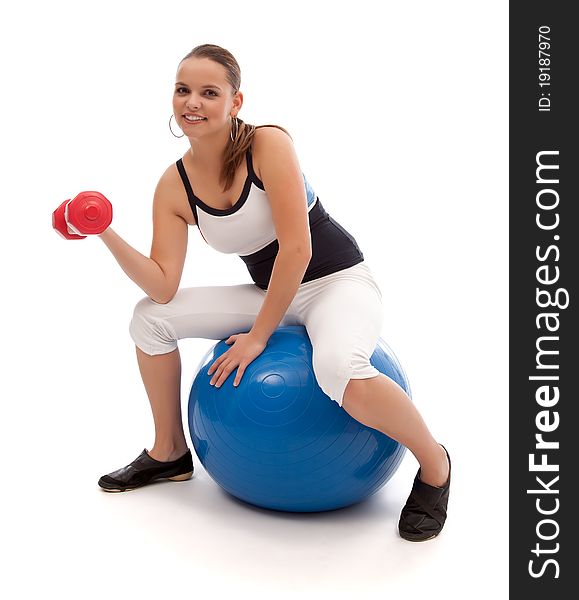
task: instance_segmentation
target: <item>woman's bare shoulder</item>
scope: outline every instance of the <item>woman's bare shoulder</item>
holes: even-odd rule
[[[292,143],[292,140],[288,133],[276,126],[261,126],[255,129],[252,141],[253,166],[256,174],[262,180],[260,168],[261,158],[267,153],[271,152],[274,147],[279,144],[283,144]]]
[[[276,140],[287,140],[291,141],[291,137],[285,130],[273,125],[265,125],[256,127],[252,141],[255,146],[262,146]]]
[[[195,225],[195,221],[188,199],[184,185],[175,162],[172,162],[165,170],[160,177],[156,187],[155,194],[166,208],[182,217],[185,221],[191,225]]]

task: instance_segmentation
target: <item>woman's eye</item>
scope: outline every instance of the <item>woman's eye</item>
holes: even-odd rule
[[[176,93],[186,93],[188,92],[187,88],[181,87],[176,89]],[[211,89],[205,91],[207,92],[214,96],[218,96],[218,94],[213,90],[209,90]]]

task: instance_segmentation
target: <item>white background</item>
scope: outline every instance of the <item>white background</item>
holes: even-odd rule
[[[3,522],[2,584],[11,599],[35,596],[64,598],[192,596],[339,598],[471,598],[507,598],[508,501],[507,430],[508,4],[500,1],[334,2],[145,2],[28,2],[1,9],[0,24],[3,213],[1,302],[3,354],[1,437]],[[168,129],[176,64],[194,45],[214,42],[232,51],[241,65],[245,102],[240,115],[248,124],[279,123],[291,132],[302,168],[328,212],[356,238],[384,294],[384,338],[400,360],[410,380],[415,401],[437,439],[446,445],[454,462],[448,523],[439,539],[415,545],[397,537],[397,521],[418,465],[410,453],[390,483],[362,505],[328,514],[288,515],[251,508],[224,495],[194,456],[196,476],[187,483],[162,483],[125,494],[105,494],[96,485],[99,476],[128,463],[153,442],[153,423],[127,328],[134,305],[144,294],[123,272],[99,238],[66,242],[51,229],[52,210],[82,190],[100,190],[114,203],[114,229],[135,248],[148,256],[152,232],[151,199],[159,176],[187,150],[187,138],[175,139]],[[244,263],[234,255],[217,254],[192,227],[182,286],[249,283]],[[213,340],[183,340],[183,412],[196,365]]]

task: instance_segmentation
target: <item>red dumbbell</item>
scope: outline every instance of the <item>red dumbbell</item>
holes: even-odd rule
[[[84,239],[87,235],[100,234],[112,223],[112,205],[106,197],[98,192],[86,191],[79,194],[71,200],[64,201],[52,214],[52,221],[53,227],[64,239]]]

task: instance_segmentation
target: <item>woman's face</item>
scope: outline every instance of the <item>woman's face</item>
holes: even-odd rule
[[[225,128],[229,131],[231,124],[229,117],[237,114],[242,104],[242,95],[239,91],[233,96],[233,90],[226,78],[226,69],[220,64],[208,58],[198,58],[192,57],[183,61],[177,70],[176,81],[173,98],[173,112],[178,124],[187,137],[200,137],[220,132]],[[185,114],[203,116],[204,120],[192,122],[187,120]]]

